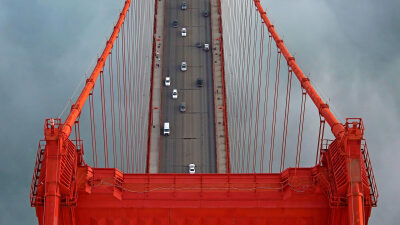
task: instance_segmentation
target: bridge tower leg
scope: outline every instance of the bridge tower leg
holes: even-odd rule
[[[348,203],[348,213],[349,225],[364,225],[364,211],[362,175],[362,162],[361,143],[363,139],[363,129],[362,121],[353,122],[351,123],[346,123],[346,134],[343,141],[344,145],[345,153],[347,156],[347,168],[349,177],[347,197]]]
[[[46,121],[45,129],[44,130],[46,143],[45,150],[46,158],[47,158],[45,171],[46,175],[45,180],[45,193],[44,212],[44,216],[43,225],[58,225],[59,220],[60,200],[60,191],[59,187],[60,171],[59,164],[60,166],[60,151],[62,148],[62,139],[59,134],[59,128],[55,128],[54,120]]]

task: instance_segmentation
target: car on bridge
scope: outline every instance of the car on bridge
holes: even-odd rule
[[[183,1],[181,5],[181,10],[186,10],[187,9],[187,5],[185,1]]]
[[[187,31],[186,28],[182,28],[181,32],[181,36],[184,37],[188,36],[187,35]]]
[[[181,102],[181,103],[179,107],[180,112],[185,112],[186,110],[185,102]]]
[[[164,81],[165,86],[170,86],[171,82],[170,78],[168,75],[165,79],[165,83]]]
[[[173,21],[172,24],[173,27],[176,28],[178,27],[178,21]]]
[[[168,136],[170,133],[170,131],[169,122],[165,122],[163,128],[163,134],[164,136]]]
[[[207,51],[205,52],[209,51],[209,44],[206,42],[204,45],[204,51]]]
[[[178,97],[178,93],[177,89],[173,89],[172,93],[172,97],[173,99],[177,99]]]
[[[203,87],[204,81],[202,78],[198,78],[196,82],[197,86],[199,87]]]
[[[209,13],[208,10],[204,10],[206,11],[203,11],[203,15],[204,17],[208,17]]]
[[[187,64],[184,60],[181,64],[181,71],[183,72],[187,71]]]
[[[189,164],[189,173],[191,174],[195,174],[195,164]]]

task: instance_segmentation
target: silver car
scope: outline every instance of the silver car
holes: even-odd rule
[[[182,72],[187,71],[187,64],[184,60],[181,64],[181,71],[184,71]]]
[[[195,174],[195,164],[189,164],[189,173],[191,174]]]
[[[165,86],[170,86],[171,84],[170,76],[169,78],[168,75],[165,79]]]
[[[206,42],[204,45],[204,49],[205,51],[209,51],[209,44]]]
[[[178,93],[177,89],[173,89],[172,93],[172,97],[173,99],[177,99],[178,97]]]
[[[186,28],[182,28],[181,31],[181,35],[182,37],[186,37],[187,36],[187,32]]]

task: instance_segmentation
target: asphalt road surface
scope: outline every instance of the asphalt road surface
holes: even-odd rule
[[[162,103],[162,123],[166,122],[170,122],[170,136],[161,136],[160,173],[188,173],[188,165],[192,163],[196,164],[196,173],[216,173],[216,165],[214,113],[213,79],[212,74],[212,60],[211,51],[207,52],[202,49],[196,47],[196,42],[205,43],[211,43],[211,32],[210,17],[204,17],[202,14],[205,9],[209,11],[210,5],[210,0],[186,0],[187,6],[187,10],[181,10],[181,6],[182,0],[166,0],[165,33],[163,63],[163,78],[170,75],[171,81],[171,86],[167,87],[163,86],[161,93]],[[186,72],[179,71],[182,60],[187,62],[188,68]],[[203,87],[197,87],[196,82],[197,78],[201,78],[205,81]],[[172,89],[178,89],[178,99],[172,99]],[[179,109],[181,102],[185,102],[186,106],[186,112],[180,112]],[[187,29],[187,36],[182,38],[181,33],[182,26]],[[172,25],[173,21],[178,21],[178,26],[176,29]]]

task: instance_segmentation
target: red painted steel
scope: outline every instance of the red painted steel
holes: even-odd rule
[[[363,138],[363,134],[364,128],[361,120],[359,121],[354,121],[350,123],[346,120],[346,134],[344,138],[345,152],[347,158],[346,163],[347,170],[348,176],[348,185],[347,190],[348,206],[349,224],[360,225],[364,225],[364,205],[363,200],[365,193],[364,194],[365,187],[363,187],[363,183],[362,176],[366,171],[362,167],[363,163],[361,151],[361,143]],[[367,187],[368,193],[369,195],[369,188]]]
[[[276,32],[274,27],[270,21],[259,0],[254,0],[255,5],[257,8],[264,22],[267,27],[269,32],[273,38],[286,60],[289,66],[290,66],[303,87],[316,106],[320,113],[325,119],[331,127],[332,132],[336,138],[341,138],[344,133],[344,128],[342,124],[338,122],[336,118],[330,110],[328,105],[323,101],[316,91],[312,86],[308,78],[304,74],[299,67],[295,61],[295,59],[290,53],[287,49],[282,40]]]
[[[100,57],[97,61],[97,63],[90,76],[86,81],[86,83],[80,95],[76,101],[74,105],[72,105],[71,110],[63,126],[61,131],[65,137],[69,136],[72,130],[72,127],[80,114],[83,107],[90,93],[94,87],[96,81],[105,64],[107,58],[110,53],[113,46],[114,42],[118,36],[121,27],[123,23],[130,5],[131,0],[126,0],[124,7],[110,37],[106,44],[106,46],[103,51]]]
[[[60,129],[61,123],[60,119],[56,120],[50,119],[46,121],[44,129],[46,141],[46,143],[41,164],[41,166],[35,168],[35,174],[39,177],[38,182],[33,185],[33,193],[31,193],[31,205],[37,206],[37,215],[44,219],[42,224],[49,225],[55,225],[59,224],[60,216],[60,210],[61,206],[71,206],[76,204],[76,181],[75,176],[77,171],[78,161],[77,151],[74,144],[68,139],[64,139]]]
[[[104,169],[81,166],[76,173],[77,181],[78,197],[76,207],[69,208],[63,207],[59,209],[61,224],[101,224],[105,223],[138,224],[269,224],[280,224],[284,225],[299,224],[321,225],[350,224],[346,207],[339,207],[331,205],[329,193],[334,193],[335,185],[329,181],[329,169],[325,166],[318,166],[311,168],[288,169],[279,174],[128,174],[124,174],[116,169]],[[39,224],[43,224],[42,209],[37,207]],[[371,206],[366,205],[365,221],[369,218]]]
[[[310,168],[285,171],[281,174],[197,174],[193,175],[181,174],[123,174],[115,169],[96,169],[88,167],[80,167],[78,173],[78,182],[79,196],[74,219],[77,224],[101,224],[107,221],[111,223],[142,224],[250,224],[266,224],[266,221],[275,221],[274,224],[327,224],[330,209],[324,193],[314,183],[313,179],[315,168]]]
[[[364,155],[367,150],[362,149],[364,127],[361,119],[346,119],[344,135],[342,139],[337,139],[329,144],[329,148],[323,151],[322,160],[322,165],[326,166],[328,174],[327,178],[318,177],[317,181],[323,185],[324,189],[329,197],[331,207],[340,207],[347,210],[340,213],[347,215],[347,221],[342,223],[353,225],[361,225],[366,224],[371,213],[371,207],[376,206],[378,196],[372,170],[368,172],[369,160]]]

